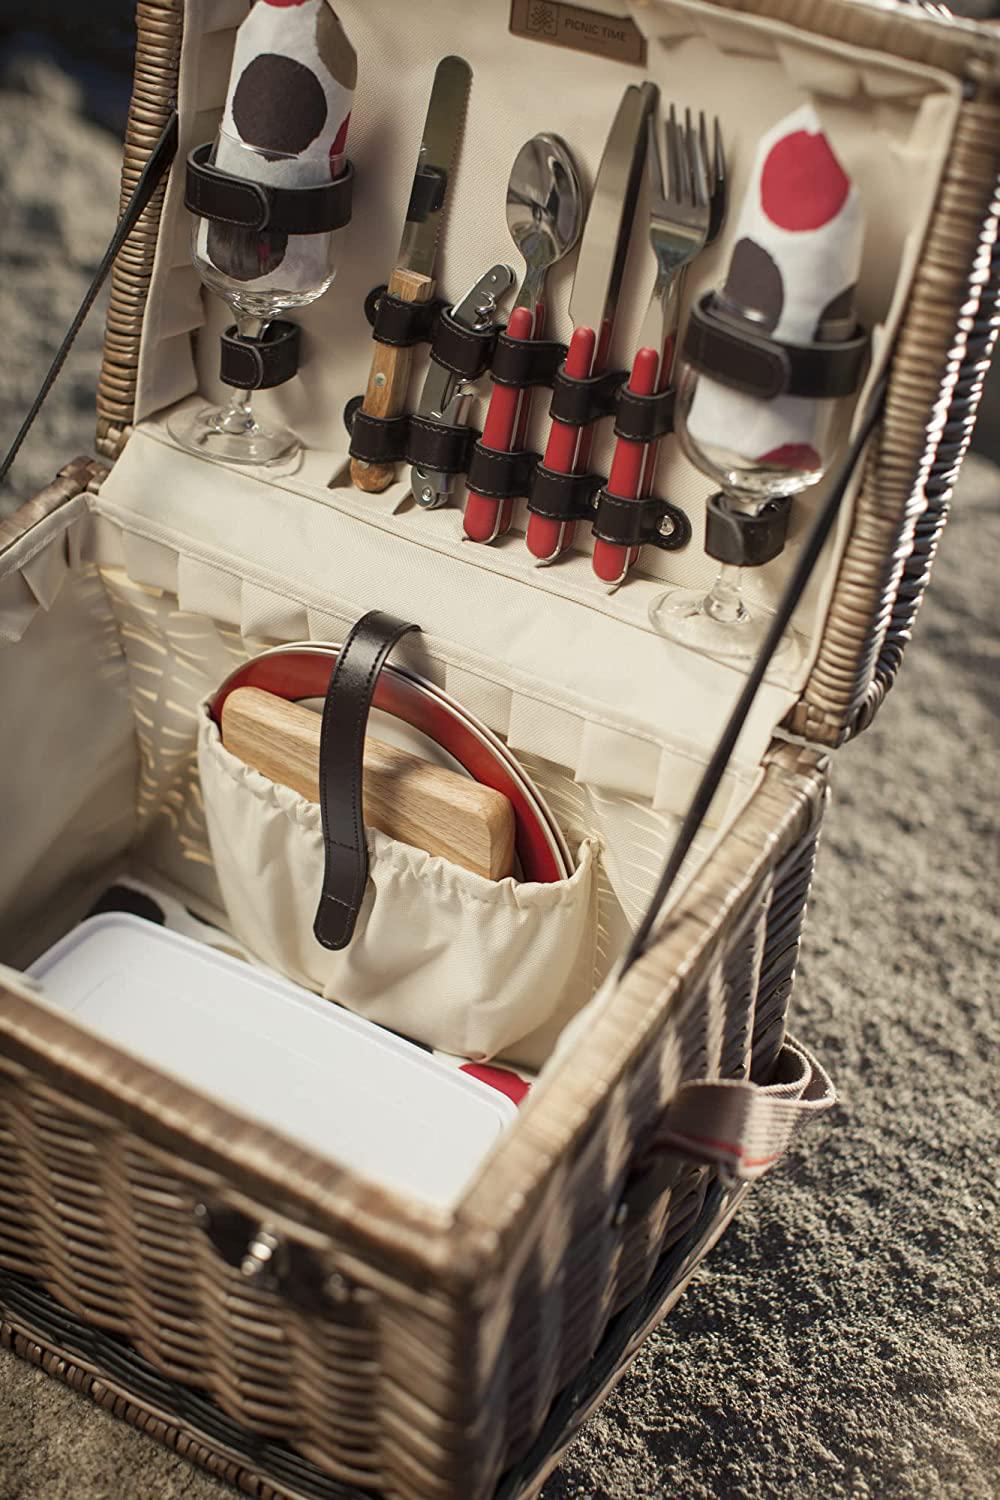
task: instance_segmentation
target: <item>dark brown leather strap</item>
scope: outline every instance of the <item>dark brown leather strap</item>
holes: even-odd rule
[[[353,415],[349,452],[351,457],[370,463],[394,463],[402,461],[405,457],[409,440],[410,418],[405,415],[389,418],[377,417],[364,412],[360,407]]]
[[[276,229],[291,234],[309,234],[327,232],[344,227],[351,219],[354,170],[349,161],[338,178],[318,186],[301,188],[275,186],[237,177],[218,168],[210,160],[214,144],[206,143],[190,151],[186,162],[185,205],[192,213],[209,219],[255,230]]]
[[[273,388],[293,378],[297,371],[299,361],[300,327],[288,320],[272,320],[257,339],[240,337],[235,323],[226,329],[221,338],[220,379],[227,384],[241,390],[255,390]]]
[[[769,401],[783,394],[812,399],[829,399],[852,394],[858,386],[868,357],[869,335],[861,327],[847,340],[801,344],[779,341],[744,321],[727,317],[714,306],[714,293],[708,293],[691,309],[682,355],[691,366],[722,384]]]
[[[377,678],[389,654],[402,635],[420,628],[379,611],[371,611],[357,622],[340,652],[326,695],[320,741],[320,803],[325,849],[325,866],[323,887],[314,924],[314,935],[325,948],[338,950],[347,946],[351,940],[366,889],[369,865],[363,813],[363,761],[366,727]]]

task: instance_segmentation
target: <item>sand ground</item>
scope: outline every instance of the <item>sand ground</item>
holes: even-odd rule
[[[836,756],[833,806],[824,837],[793,1014],[793,1027],[831,1069],[842,1093],[842,1107],[803,1138],[788,1162],[758,1190],[610,1401],[584,1431],[545,1490],[545,1500],[763,1500],[767,1497],[991,1500],[1000,1493],[1000,1312],[995,1248],[998,1228],[997,785],[998,647],[996,570],[1000,552],[1000,470],[981,457],[967,463],[931,590],[901,682],[871,731]],[[0,92],[0,312],[7,337],[0,367],[0,440],[7,434],[43,367],[45,351],[69,318],[114,214],[117,169],[114,143],[75,117],[73,89],[56,79],[17,80],[46,98]],[[0,1354],[0,1500],[207,1500],[229,1492],[18,1360]],[[12,493],[29,494],[65,459],[90,447],[93,374],[100,329],[87,333],[17,475]]]

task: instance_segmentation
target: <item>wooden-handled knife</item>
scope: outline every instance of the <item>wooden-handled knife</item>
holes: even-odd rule
[[[434,265],[449,182],[461,137],[472,74],[469,64],[458,56],[447,56],[437,66],[398,256],[387,291],[405,302],[429,302],[435,294]],[[413,348],[388,346],[376,340],[362,412],[376,417],[389,418],[404,414],[406,404]],[[395,478],[394,466],[351,459],[351,481],[364,492],[381,493]]]

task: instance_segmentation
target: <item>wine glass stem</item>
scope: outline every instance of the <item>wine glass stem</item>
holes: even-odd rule
[[[726,624],[739,624],[749,616],[741,598],[742,571],[740,567],[730,564],[722,564],[712,588],[703,603],[703,612],[716,621]]]
[[[255,421],[251,407],[252,390],[232,389],[226,416],[226,425],[231,427],[242,423],[248,431],[253,427]],[[238,335],[245,339],[255,339],[260,337],[266,326],[266,320],[237,307],[234,311]]]

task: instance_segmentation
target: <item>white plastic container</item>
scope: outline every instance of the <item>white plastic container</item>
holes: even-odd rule
[[[451,1205],[517,1110],[505,1096],[461,1072],[451,1070],[418,1047],[286,981],[130,914],[110,913],[87,919],[38,959],[27,972],[41,985],[45,999],[103,1038],[217,1100],[378,1183],[442,1207]]]

